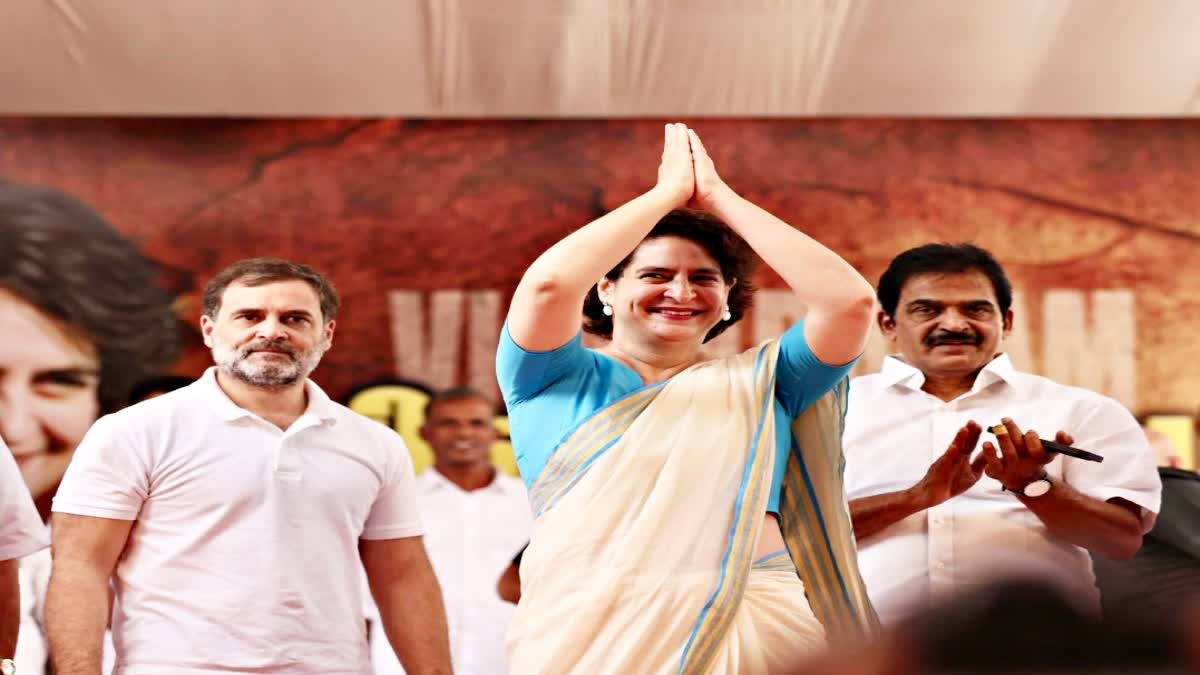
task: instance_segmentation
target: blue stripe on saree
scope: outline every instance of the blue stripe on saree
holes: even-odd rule
[[[852,638],[877,628],[877,620],[857,568],[855,541],[841,483],[845,459],[841,447],[841,437],[849,384],[844,380],[793,423],[794,442],[781,496],[780,511],[785,541],[805,586],[810,605],[831,639]],[[807,431],[808,444],[807,448],[797,437]],[[810,425],[801,431],[799,424]]]
[[[734,510],[734,523],[728,535],[728,544],[723,558],[717,586],[704,607],[684,648],[678,672],[682,674],[703,673],[708,670],[734,617],[747,581],[755,535],[761,522],[763,507],[762,493],[769,487],[764,464],[773,458],[773,434],[765,438],[766,444],[772,447],[764,447],[764,428],[767,416],[773,413],[775,368],[772,358],[770,363],[764,363],[777,352],[777,343],[772,343],[761,348],[755,361],[755,386],[758,417],[755,431]]]

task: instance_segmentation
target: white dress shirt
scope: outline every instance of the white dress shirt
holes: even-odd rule
[[[211,368],[197,383],[101,418],[93,425],[78,448],[53,502],[56,512],[136,521],[115,571],[116,602],[112,630],[117,654],[116,675],[211,675],[234,672],[274,672],[361,675],[370,669],[363,610],[359,539],[390,539],[421,535],[411,456],[396,432],[331,401],[312,381],[306,382],[308,409],[285,431],[237,405],[219,388]]]
[[[528,543],[532,521],[531,511],[524,486],[520,480],[498,472],[491,485],[468,493],[431,467],[416,478],[418,501],[425,536],[424,543],[442,590],[447,616],[453,667],[456,675],[503,675],[509,672],[503,644],[515,607],[501,599],[497,592],[497,583],[517,552]],[[378,621],[373,621],[371,638],[373,667],[376,675],[394,675],[404,672],[386,639]]]
[[[1022,431],[1034,430],[1043,438],[1053,439],[1059,429],[1073,436],[1075,446],[1104,456],[1101,464],[1058,455],[1045,467],[1052,481],[1064,481],[1083,494],[1104,501],[1118,496],[1140,506],[1143,532],[1150,531],[1160,504],[1161,484],[1145,436],[1132,415],[1113,399],[1016,370],[1006,355],[999,356],[980,372],[971,390],[948,403],[921,390],[925,375],[896,357],[886,357],[881,372],[852,380],[844,435],[847,497],[853,499],[908,489],[917,483],[969,419],[986,428],[978,443],[995,439],[985,430],[1009,416]],[[1008,575],[1034,575],[1060,585],[1085,607],[1099,611],[1099,599],[1089,555],[1084,549],[1051,537],[1041,520],[1012,494],[1002,491],[999,482],[985,475],[971,489],[933,508],[915,514],[859,542],[859,565],[873,603],[885,624],[946,595]]]

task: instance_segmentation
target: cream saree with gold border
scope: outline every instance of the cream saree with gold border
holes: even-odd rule
[[[661,673],[712,674],[768,672],[772,661],[763,654],[789,654],[789,636],[802,651],[830,636],[872,629],[875,622],[855,565],[853,536],[841,483],[840,433],[844,383],[796,420],[803,453],[792,452],[779,508],[789,555],[754,563],[753,556],[769,493],[774,461],[774,375],[779,343],[773,340],[737,356],[702,362],[665,382],[647,386],[606,407],[584,422],[557,449],[529,493],[536,517],[531,544],[522,559],[522,598],[510,629],[508,644],[513,674],[534,675]]]

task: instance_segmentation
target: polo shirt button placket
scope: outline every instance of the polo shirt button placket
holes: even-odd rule
[[[284,433],[279,439],[275,449],[275,473],[278,478],[295,481],[300,478],[300,469],[295,447],[289,448],[289,441],[295,437]]]

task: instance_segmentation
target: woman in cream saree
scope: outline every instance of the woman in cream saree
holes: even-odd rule
[[[564,239],[531,266],[514,297],[497,356],[497,372],[509,406],[513,441],[537,520],[522,562],[522,597],[508,637],[512,672],[524,674],[609,673],[777,673],[832,638],[850,637],[872,628],[874,619],[855,566],[853,537],[841,487],[840,429],[845,395],[844,371],[862,349],[871,314],[871,287],[835,254],[735,195],[721,183],[693,131],[669,124],[657,188]],[[707,359],[700,345],[739,319],[749,302],[748,270],[706,238],[687,234],[687,216],[673,210],[690,202],[716,212],[772,266],[808,268],[782,277],[810,303],[806,324],[735,357]],[[594,353],[578,344],[578,308],[583,304],[591,322],[607,326],[612,343]],[[802,405],[794,394],[797,352],[808,355],[815,381]],[[696,230],[714,227],[695,215]],[[605,277],[584,303],[594,278]]]

